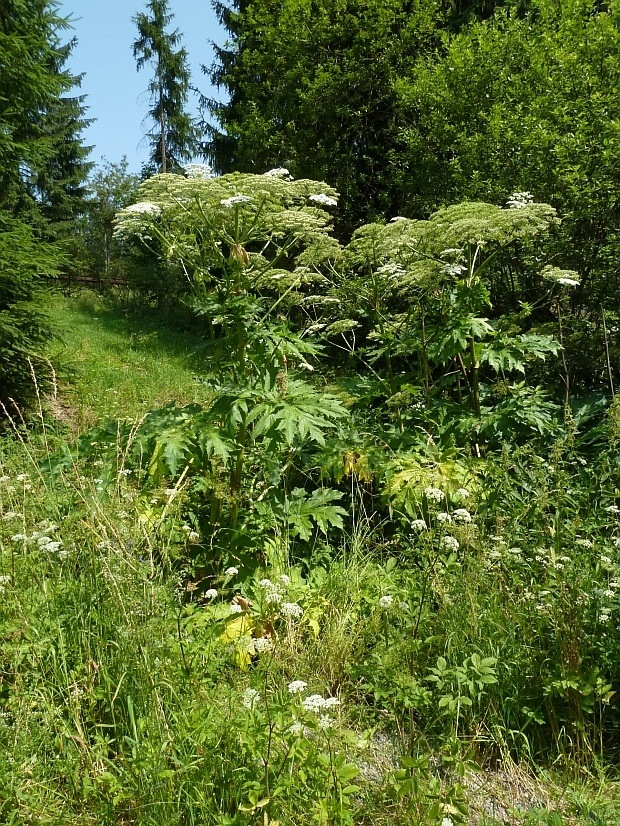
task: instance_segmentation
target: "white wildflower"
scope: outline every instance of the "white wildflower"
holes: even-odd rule
[[[469,491],[465,488],[460,488],[455,491],[455,496],[462,499],[468,499],[471,495]]]
[[[603,591],[603,596],[607,598],[614,598],[615,596],[615,591],[609,588]]]
[[[263,175],[269,177],[273,177],[282,178],[288,180],[292,180],[292,176],[287,168],[279,167],[270,170]]]
[[[463,508],[458,509],[454,510],[452,515],[454,520],[458,522],[466,523],[470,523],[472,521],[472,517],[470,513],[467,509]]]
[[[439,503],[445,498],[445,494],[440,489],[432,487],[427,487],[424,491],[426,498],[430,501]]]
[[[237,194],[226,199],[221,199],[220,204],[229,209],[238,204],[250,203],[253,199],[249,196],[241,194]]]
[[[0,483],[7,483],[11,481],[10,477],[7,475],[2,475],[4,476],[0,476]]]
[[[585,539],[579,538],[575,540],[575,544],[585,548],[589,549],[593,548],[593,542],[587,539]]]
[[[609,506],[605,508],[605,511],[610,514],[616,514],[620,513],[620,507],[614,504]]]
[[[579,280],[568,277],[561,277],[557,279],[557,283],[563,286],[574,287],[579,286],[581,282]]]
[[[449,513],[445,512],[439,512],[436,517],[438,522],[441,523],[450,523],[452,522],[452,518]]]
[[[282,601],[283,598],[281,594],[274,590],[266,592],[265,598],[265,602],[269,605],[279,605]]]
[[[42,549],[50,553],[54,553],[61,550],[63,545],[62,541],[52,541],[41,547]],[[67,556],[66,552],[61,552],[61,558],[65,558]]]
[[[401,216],[396,216],[390,219],[390,223],[394,223],[402,221],[407,220],[405,217]]]
[[[161,212],[161,208],[155,203],[145,201],[143,202],[138,202],[125,208],[124,212],[127,213],[151,215],[159,215]]]
[[[16,534],[11,537],[11,541],[14,542],[27,541],[28,537],[24,534],[23,533],[19,533],[17,534]]]
[[[273,642],[269,638],[263,637],[259,637],[252,640],[251,645],[256,653],[261,654],[266,653],[272,651],[274,647]]]
[[[242,613],[243,609],[241,605],[237,603],[234,603],[230,604],[230,612],[231,614]]]
[[[199,542],[200,538],[200,534],[198,532],[191,530],[188,535],[188,539],[191,543],[195,543]]]
[[[286,587],[290,586],[291,582],[291,581],[290,577],[286,574],[281,574],[279,577],[279,581]]]
[[[313,194],[309,196],[309,200],[315,203],[319,204],[323,206],[336,206],[338,202],[334,198],[327,195],[323,193]]]
[[[378,606],[381,608],[386,609],[391,607],[393,603],[393,595],[386,594],[379,598],[378,602]]]
[[[297,694],[303,692],[307,687],[307,682],[300,680],[295,680],[288,684],[288,690],[290,694]]]
[[[206,599],[213,599],[217,597],[218,593],[217,589],[211,588],[206,591],[204,595]]]
[[[601,555],[600,560],[601,563],[605,565],[611,565],[613,564],[611,558],[605,555]]]
[[[213,170],[208,164],[200,163],[189,163],[184,166],[184,170],[186,177],[194,179],[209,178],[213,176]]]
[[[528,191],[523,191],[519,192],[514,192],[507,201],[507,206],[512,209],[516,209],[525,207],[533,202],[533,195]]]
[[[260,579],[259,585],[261,588],[269,590],[274,588],[276,587],[272,581],[269,579],[265,578],[261,580]]]
[[[335,697],[329,697],[324,699],[323,708],[326,709],[330,709],[336,707],[340,705],[340,700]]]
[[[230,566],[224,572],[226,576],[235,576],[239,573],[238,568],[234,567],[235,566]]]
[[[280,613],[284,616],[291,619],[297,619],[301,618],[303,614],[303,610],[301,606],[297,603],[285,602],[280,607]]]
[[[441,826],[454,826],[452,819],[448,817],[444,817],[441,822]]]
[[[424,519],[420,519],[412,520],[411,527],[415,531],[422,531],[427,530],[427,525]]]
[[[309,696],[304,699],[302,704],[305,710],[310,712],[317,713],[322,710],[325,706],[325,698],[318,694],[314,694]]]
[[[452,552],[456,552],[460,547],[459,543],[457,539],[449,535],[442,538],[441,547],[447,550]]]
[[[2,521],[10,521],[15,519],[19,517],[19,514],[15,512],[11,511],[10,511],[2,515]]]
[[[244,692],[242,701],[245,708],[251,709],[259,702],[260,698],[260,693],[256,690],[252,688],[247,688]]]
[[[446,263],[441,269],[444,274],[450,277],[459,277],[462,273],[467,271],[467,266],[457,263]]]
[[[291,725],[290,729],[290,733],[296,736],[306,736],[308,732],[307,728],[300,722],[296,722]]]
[[[322,730],[328,730],[332,727],[333,723],[332,719],[327,715],[321,715],[318,720],[318,727]]]
[[[24,482],[29,481],[29,478],[27,474],[19,474],[16,478],[17,483],[18,482]]]

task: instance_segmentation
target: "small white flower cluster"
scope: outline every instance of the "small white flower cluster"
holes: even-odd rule
[[[189,163],[184,166],[184,170],[186,177],[193,179],[209,178],[213,176],[213,170],[208,164],[200,163]]]
[[[594,546],[593,542],[590,540],[581,538],[577,538],[574,543],[579,546],[584,548],[589,549],[593,548]]]
[[[289,619],[300,619],[303,615],[303,609],[298,603],[294,602],[283,602],[280,607],[280,613],[285,617]]]
[[[441,512],[437,513],[436,518],[439,523],[450,523],[452,522],[452,518],[449,513],[445,512]]]
[[[52,553],[59,551],[63,546],[62,540],[55,540],[47,535],[35,530],[29,537],[25,534],[21,533],[16,534],[11,537],[11,541],[16,543],[21,542],[25,542],[30,543],[35,542],[40,549]],[[52,530],[56,528],[56,526],[50,526],[47,530]]]
[[[442,266],[441,270],[444,274],[450,277],[459,277],[462,273],[467,271],[467,267],[465,265],[458,263],[447,263]]]
[[[405,273],[405,269],[399,264],[395,262],[389,262],[382,265],[375,271],[377,275],[389,277],[391,279],[402,277]]]
[[[453,519],[457,522],[466,523],[472,523],[472,517],[470,513],[467,509],[463,508],[459,508],[454,510],[452,515]]]
[[[576,279],[568,277],[561,277],[557,279],[557,283],[563,286],[574,287],[579,286],[581,282]]]
[[[390,219],[390,223],[394,223],[407,220],[409,220],[402,216],[396,216]]]
[[[428,527],[424,519],[416,519],[411,522],[411,526],[412,530],[420,532],[421,531],[427,530]]]
[[[522,191],[520,192],[514,192],[507,201],[507,206],[512,209],[517,209],[525,207],[532,203],[534,199],[532,194],[528,191]]]
[[[223,573],[227,576],[236,576],[239,572],[238,568],[237,568],[233,566],[229,566]]]
[[[217,589],[211,588],[204,593],[205,598],[211,600],[217,597],[218,593]]]
[[[442,490],[432,487],[428,487],[424,489],[424,493],[429,502],[434,502],[439,503],[445,499],[445,495]]]
[[[161,208],[155,203],[145,201],[143,202],[138,202],[125,208],[126,213],[150,215],[159,215],[161,212]]]
[[[303,700],[302,705],[305,710],[314,713],[318,713],[336,707],[340,705],[340,701],[334,697],[325,698],[321,695],[315,693],[314,695],[310,695]]]
[[[18,513],[11,511],[5,513],[2,517],[2,521],[11,521],[16,519],[20,516]]]
[[[309,196],[309,201],[320,205],[329,207],[338,205],[336,199],[327,195],[323,193],[313,194]]]
[[[614,515],[620,513],[620,507],[614,504],[609,506],[605,508],[605,510],[608,514],[612,514]]]
[[[297,694],[303,692],[307,687],[307,682],[300,680],[295,680],[288,684],[288,690],[290,694]]]
[[[220,202],[225,208],[230,209],[237,205],[252,202],[253,199],[249,196],[241,194],[237,194],[226,199],[222,199]]]
[[[260,699],[260,695],[258,691],[252,688],[247,688],[243,694],[243,700],[242,700],[244,707],[251,710],[258,703]]]
[[[266,637],[253,638],[250,644],[254,651],[259,654],[263,654],[268,653],[273,650],[274,646],[272,640]]]
[[[457,552],[460,546],[457,538],[447,535],[442,538],[441,547],[448,551],[453,552]]]
[[[233,614],[242,613],[243,609],[241,605],[237,603],[231,603],[230,606],[230,613]]]
[[[469,491],[465,488],[460,488],[455,491],[455,496],[461,499],[468,499],[471,495]]]
[[[285,180],[292,181],[293,179],[288,169],[283,167],[279,167],[270,170],[263,175],[267,177],[272,177],[281,178]]]
[[[0,575],[0,594],[3,594],[5,591],[5,586],[9,585],[11,581],[11,576],[9,575]]]
[[[386,594],[379,598],[378,602],[378,606],[383,609],[388,609],[392,607],[393,603],[393,595]]]

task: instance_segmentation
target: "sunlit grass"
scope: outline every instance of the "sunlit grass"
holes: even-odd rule
[[[51,297],[46,309],[61,335],[49,355],[59,371],[61,390],[59,415],[70,422],[73,428],[81,432],[103,418],[129,417],[135,418],[170,401],[185,403],[204,401],[209,396],[204,386],[194,378],[200,363],[196,352],[201,340],[198,334],[181,329],[179,324],[168,323],[164,312],[157,313],[147,306],[142,313],[115,308],[94,293],[85,292],[77,296],[66,297],[58,293]]]

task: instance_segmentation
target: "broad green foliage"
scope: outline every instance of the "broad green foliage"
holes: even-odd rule
[[[551,336],[532,332],[522,333],[486,317],[491,305],[489,287],[498,257],[507,247],[547,232],[558,220],[550,205],[532,203],[525,192],[514,197],[514,206],[505,209],[482,203],[465,203],[437,211],[426,222],[398,218],[387,224],[369,224],[357,230],[344,252],[345,271],[338,292],[346,298],[344,311],[353,323],[367,326],[367,341],[363,351],[374,366],[386,364],[386,388],[401,432],[405,422],[425,429],[438,420],[436,404],[448,405],[446,417],[452,419],[441,437],[487,439],[493,444],[537,431],[542,435],[551,431],[554,406],[542,393],[514,380],[516,375],[525,373],[527,363],[558,353],[559,345]],[[539,291],[565,289],[564,282],[580,283],[574,273],[546,269],[539,279]],[[405,359],[410,370],[397,378],[395,364]],[[408,400],[417,402],[407,411]]]

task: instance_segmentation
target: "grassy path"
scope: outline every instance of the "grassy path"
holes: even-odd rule
[[[110,307],[98,296],[90,291],[67,297],[56,294],[46,308],[60,334],[61,340],[51,347],[51,360],[59,372],[60,396],[60,412],[80,433],[102,418],[121,417],[135,418],[172,400],[182,403],[206,400],[209,392],[194,378],[198,362],[196,350],[200,343],[200,337],[164,321],[162,316],[139,316]]]

